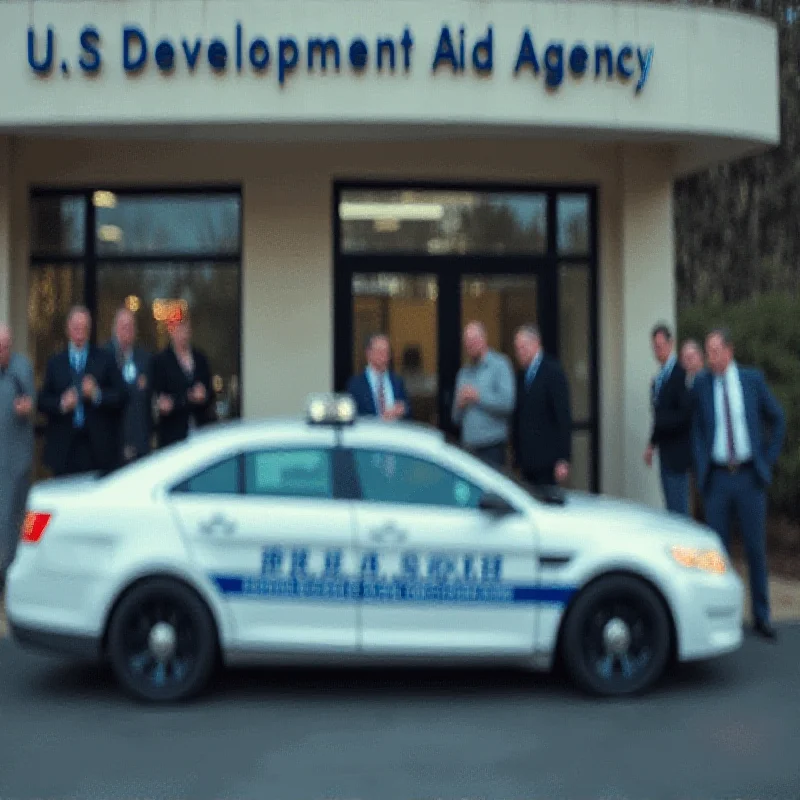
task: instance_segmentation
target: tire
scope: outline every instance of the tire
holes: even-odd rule
[[[140,701],[169,703],[186,700],[195,696],[206,688],[216,665],[217,633],[213,617],[203,600],[187,586],[167,578],[152,578],[136,586],[125,595],[113,613],[109,626],[108,654],[116,679],[125,692]],[[153,630],[158,622],[165,623],[174,633],[175,655],[171,659],[163,652],[159,655],[153,652]]]
[[[572,679],[583,690],[591,694],[610,697],[639,694],[651,688],[662,676],[669,660],[672,645],[670,620],[661,598],[650,586],[635,577],[616,575],[602,578],[591,584],[578,596],[566,619],[563,634],[563,651],[565,664]],[[613,637],[614,628],[621,639],[617,641],[618,649],[614,652],[614,642],[609,643],[605,636]],[[630,634],[627,652],[619,652],[623,647],[625,625]],[[624,626],[612,620],[622,620]]]

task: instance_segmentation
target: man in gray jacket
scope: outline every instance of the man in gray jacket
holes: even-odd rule
[[[510,431],[510,420],[515,405],[516,391],[514,371],[509,358],[489,347],[485,328],[480,322],[470,322],[464,329],[464,344],[469,362],[461,367],[457,375],[452,415],[454,423],[460,426],[462,446],[486,462],[500,469],[505,468]]]
[[[13,352],[12,332],[8,324],[0,323],[0,593],[4,588],[6,572],[14,558],[23,520],[26,502],[31,480],[34,446],[34,417],[36,405],[34,376],[30,362],[24,355]]]

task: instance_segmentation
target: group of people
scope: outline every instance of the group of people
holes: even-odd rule
[[[91,345],[92,317],[83,305],[71,308],[66,320],[66,348],[48,358],[43,384],[37,392],[29,358],[14,350],[10,326],[0,325],[0,484],[0,589],[14,556],[33,470],[35,417],[38,411],[45,417],[44,464],[57,477],[86,472],[107,472],[149,454],[154,442],[162,447],[186,438],[190,430],[215,420],[214,396],[208,358],[191,344],[191,324],[187,316],[170,326],[170,346],[154,355],[137,344],[136,316],[125,307],[115,315],[113,335],[104,346]]]
[[[672,333],[667,325],[656,325],[651,334],[653,351],[660,368],[651,385],[652,427],[643,461],[650,467],[657,452],[665,505],[671,512],[699,517],[717,533],[729,551],[731,519],[737,518],[747,556],[755,631],[767,638],[775,640],[776,632],[770,620],[770,612],[766,548],[767,492],[785,438],[785,414],[760,371],[737,363],[730,333],[723,329],[712,330],[705,339],[705,360],[699,344],[691,339],[683,344],[679,359]],[[692,483],[696,502],[691,503]]]
[[[519,368],[516,376],[510,358],[489,347],[486,329],[482,323],[473,321],[465,326],[462,342],[468,359],[457,374],[452,411],[453,422],[460,428],[462,446],[484,461],[500,469],[505,468],[510,460],[529,484],[544,486],[564,483],[569,478],[572,441],[572,422],[568,381],[559,361],[544,353],[540,332],[535,326],[524,326],[515,331],[514,348]],[[376,334],[370,338],[366,352],[367,367],[363,373],[350,379],[346,390],[354,397],[358,414],[378,416],[388,420],[408,418],[412,415],[403,379],[390,369],[391,351],[388,336]]]

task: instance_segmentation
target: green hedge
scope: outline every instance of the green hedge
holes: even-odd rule
[[[782,405],[786,415],[787,431],[783,451],[776,468],[770,495],[770,513],[784,516],[800,523],[800,298],[775,294],[754,297],[738,304],[712,303],[692,306],[679,312],[678,333],[681,341],[687,338],[695,338],[702,343],[707,332],[714,327],[727,327],[732,333],[737,361],[763,370],[771,388]]]

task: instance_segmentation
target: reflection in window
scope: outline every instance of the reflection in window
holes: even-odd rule
[[[28,298],[28,350],[33,363],[37,385],[41,386],[48,358],[66,346],[66,318],[72,306],[83,302],[84,294],[84,269],[82,265],[64,264],[62,265],[38,265],[31,270]]]
[[[560,265],[558,277],[560,359],[566,372],[570,387],[573,420],[577,422],[590,420],[592,416],[591,395],[592,352],[591,329],[591,277],[589,268],[586,264]]]
[[[557,250],[560,255],[587,255],[589,251],[590,209],[588,196],[581,194],[561,194],[557,200]]]
[[[101,263],[97,267],[97,323],[98,341],[105,342],[113,335],[113,319],[117,310],[124,305],[135,313],[140,345],[154,353],[169,345],[168,322],[178,314],[190,312],[194,346],[205,352],[209,360],[218,403],[217,412],[221,419],[239,416],[240,403],[239,368],[240,326],[239,281],[237,265],[230,264],[163,262],[137,264]]]
[[[344,253],[396,252],[438,254],[540,254],[546,251],[547,217],[546,194],[522,193],[487,193],[463,191],[359,190],[342,190],[339,207],[341,248]]]
[[[41,195],[33,198],[30,207],[30,249],[33,254],[39,256],[65,255],[80,256],[85,250],[86,211],[85,198],[81,195],[70,196],[62,195]]]
[[[188,479],[178,491],[196,494],[237,494],[240,490],[240,482],[239,461],[237,457],[232,457],[204,470],[198,474]]]
[[[353,308],[353,364],[356,375],[366,368],[365,350],[370,337],[378,332],[389,336],[393,359],[393,368],[403,377],[409,397],[412,416],[415,420],[435,425],[438,417],[437,397],[438,377],[438,280],[433,275],[411,276],[400,274],[366,273],[353,275],[352,284]]]
[[[245,464],[246,483],[245,493],[262,496],[331,499],[333,495],[333,487],[330,454],[325,450],[288,450],[286,451],[265,451],[247,454]]]
[[[457,508],[477,508],[482,493],[476,486],[434,463],[406,455],[379,451],[355,450],[354,454],[363,500],[370,502],[396,503]]]
[[[96,191],[92,197],[96,210],[97,253],[101,255],[196,254],[235,255],[240,251],[240,198],[238,194],[213,194],[191,195],[187,194],[119,195],[106,191]]]

